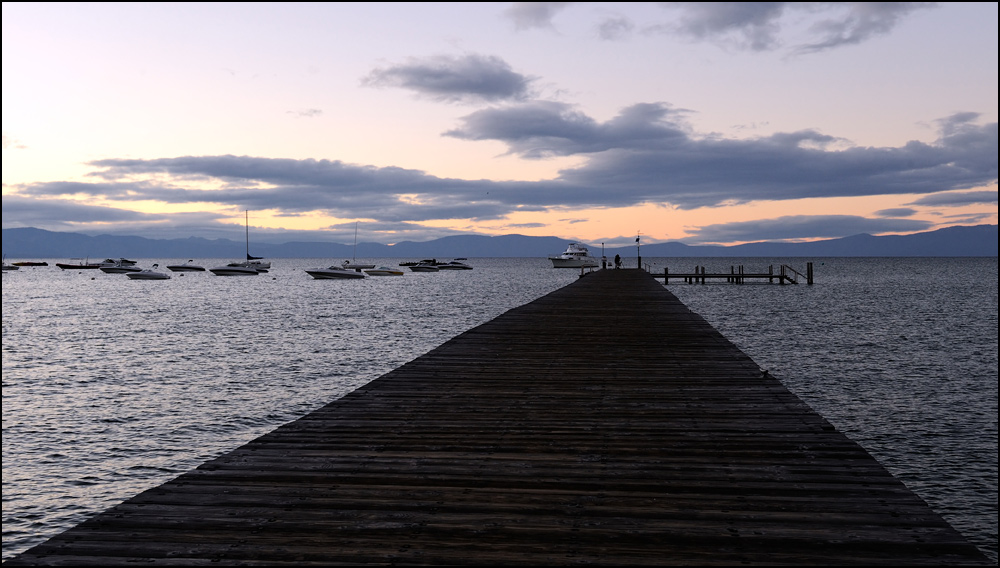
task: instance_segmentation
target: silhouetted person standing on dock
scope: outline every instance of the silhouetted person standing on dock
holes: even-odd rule
[[[621,268],[621,258],[619,254],[616,254],[614,260],[615,265],[615,269],[617,269]]]

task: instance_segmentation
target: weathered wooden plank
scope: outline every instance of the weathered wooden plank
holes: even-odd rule
[[[638,270],[603,270],[473,329],[324,407],[122,503],[6,562],[12,565],[353,565],[376,564],[530,565],[601,564],[628,565],[990,565],[988,559],[855,443],[840,433],[648,275]]]

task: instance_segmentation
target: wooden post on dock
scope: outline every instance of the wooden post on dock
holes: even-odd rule
[[[783,263],[781,266],[779,281],[780,284],[783,285],[785,284],[786,276],[786,267]]]
[[[773,276],[774,272],[773,268],[773,264],[771,265],[769,265],[769,283],[773,283]]]
[[[664,267],[664,285],[667,285],[669,281],[669,271],[668,267]]]
[[[813,284],[813,263],[808,261],[807,266],[807,282],[808,286]]]

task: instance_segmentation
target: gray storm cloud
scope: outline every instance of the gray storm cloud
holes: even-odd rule
[[[498,57],[471,54],[463,56],[442,56],[418,58],[410,58],[406,62],[378,68],[362,79],[362,84],[371,87],[393,87],[408,90],[430,99],[442,102],[465,103],[492,102],[510,100],[523,100],[529,96],[532,79],[513,71],[507,63]]]
[[[599,122],[562,103],[533,103],[477,111],[465,117],[449,135],[468,140],[496,140],[507,145],[510,153],[536,160],[551,156],[580,156],[583,164],[562,170],[556,179],[533,182],[446,179],[403,168],[354,165],[332,160],[275,159],[247,156],[198,156],[145,160],[111,159],[92,162],[94,183],[52,182],[16,186],[18,194],[51,197],[62,195],[91,196],[124,201],[153,200],[169,203],[207,202],[297,213],[320,211],[352,217],[362,214],[397,221],[468,218],[493,219],[517,211],[562,207],[621,207],[652,202],[687,209],[759,201],[902,194],[934,194],[989,185],[997,180],[997,123],[978,125],[970,122],[976,115],[963,115],[961,121],[949,120],[940,138],[931,144],[914,141],[899,147],[826,149],[837,138],[808,130],[753,139],[726,139],[715,136],[698,137],[683,121],[684,112],[663,104],[645,103],[629,107],[608,121]]]
[[[661,21],[636,23],[620,16],[606,17],[596,25],[602,39],[622,39],[638,28],[646,33],[668,35],[698,41],[722,43],[727,46],[753,51],[770,51],[785,46],[796,22],[807,21],[806,39],[790,48],[797,53],[810,53],[861,43],[878,36],[888,34],[908,16],[916,11],[935,7],[938,3],[928,2],[660,2],[659,6],[665,10]],[[556,29],[555,21],[559,14],[573,7],[584,7],[587,3],[515,3],[503,13],[518,30]]]

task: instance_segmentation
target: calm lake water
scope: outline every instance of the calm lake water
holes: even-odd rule
[[[252,277],[219,277],[209,273],[175,273],[168,281],[138,281],[98,271],[62,271],[52,265],[3,273],[3,560],[10,557],[142,491],[166,481],[337,398],[469,329],[576,280],[578,271],[552,269],[545,258],[469,259],[475,269],[344,281],[314,280],[303,269],[330,265],[330,259],[272,259],[272,272]],[[669,283],[669,289],[839,429],[861,445],[996,562],[997,558],[997,506],[998,282],[997,259],[760,259],[642,259],[653,272],[687,272],[699,265],[718,272],[743,265],[749,273],[785,263],[802,272],[808,260],[815,266],[816,285]],[[149,259],[163,266],[187,259]],[[373,259],[392,267],[404,259]],[[206,268],[228,259],[204,259]]]

